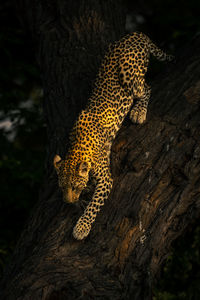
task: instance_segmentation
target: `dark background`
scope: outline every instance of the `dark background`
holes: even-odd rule
[[[19,14],[13,1],[8,0],[0,4],[0,116],[0,141],[1,145],[0,162],[1,189],[0,216],[0,274],[2,275],[4,266],[8,263],[21,231],[22,231],[34,205],[38,198],[39,190],[44,177],[46,146],[47,142],[45,124],[42,113],[42,78],[34,56],[34,45],[29,32],[20,21]],[[166,0],[162,1],[154,0],[144,1],[139,0],[135,1],[123,1],[126,13],[126,31],[129,32],[137,30],[146,33],[155,42],[170,53],[174,53],[177,57],[188,43],[192,43],[194,36],[200,33],[200,1]],[[155,299],[196,299],[194,295],[200,294],[200,224],[193,224],[188,230],[174,245],[171,254],[167,259],[162,271],[161,280],[154,289]],[[148,81],[155,77],[158,72],[158,68],[154,60],[151,64],[151,70],[148,74]]]

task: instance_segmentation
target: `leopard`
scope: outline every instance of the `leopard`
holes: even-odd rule
[[[139,32],[134,32],[125,36],[120,40],[110,44],[101,64],[94,84],[93,89],[85,108],[81,111],[70,133],[70,145],[64,160],[57,153],[54,157],[53,163],[58,177],[58,184],[63,193],[63,200],[68,203],[74,203],[78,202],[82,192],[87,186],[90,178],[94,179],[96,183],[93,195],[73,229],[73,235],[75,239],[82,240],[87,237],[91,230],[92,225],[105,202],[108,198],[112,187],[113,181],[110,166],[110,156],[112,143],[124,120],[128,113],[131,121],[137,124],[141,124],[146,121],[147,109],[151,93],[151,89],[144,79],[148,68],[150,53],[160,61],[172,61],[174,57],[166,53],[153,43],[149,37],[143,33]]]

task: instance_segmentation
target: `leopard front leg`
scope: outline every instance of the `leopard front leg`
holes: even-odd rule
[[[150,87],[146,84],[145,85],[141,92],[133,96],[139,97],[137,102],[134,106],[130,112],[130,118],[132,122],[142,124],[146,119],[147,110],[149,99],[150,99],[151,91]]]
[[[112,187],[112,180],[109,168],[109,166],[101,166],[101,168],[100,172],[98,172],[97,176],[95,176],[97,180],[97,183],[94,194],[91,201],[90,202],[86,208],[83,214],[79,219],[76,225],[73,230],[73,235],[77,240],[81,240],[88,236],[89,232],[90,232],[92,223],[95,221],[97,214],[100,210],[100,207],[104,205],[104,201],[108,198],[110,191]]]

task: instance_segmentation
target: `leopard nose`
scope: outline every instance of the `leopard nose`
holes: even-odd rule
[[[73,201],[73,196],[71,188],[67,189],[63,194],[63,199],[65,202],[72,203]]]

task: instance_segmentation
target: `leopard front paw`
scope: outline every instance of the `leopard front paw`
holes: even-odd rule
[[[130,114],[130,118],[133,123],[136,123],[141,124],[146,120],[147,110],[143,108],[141,109],[137,107],[135,107],[131,110]]]
[[[91,229],[91,224],[88,223],[88,221],[80,218],[73,230],[73,235],[75,239],[80,240],[81,240],[87,237]]]

